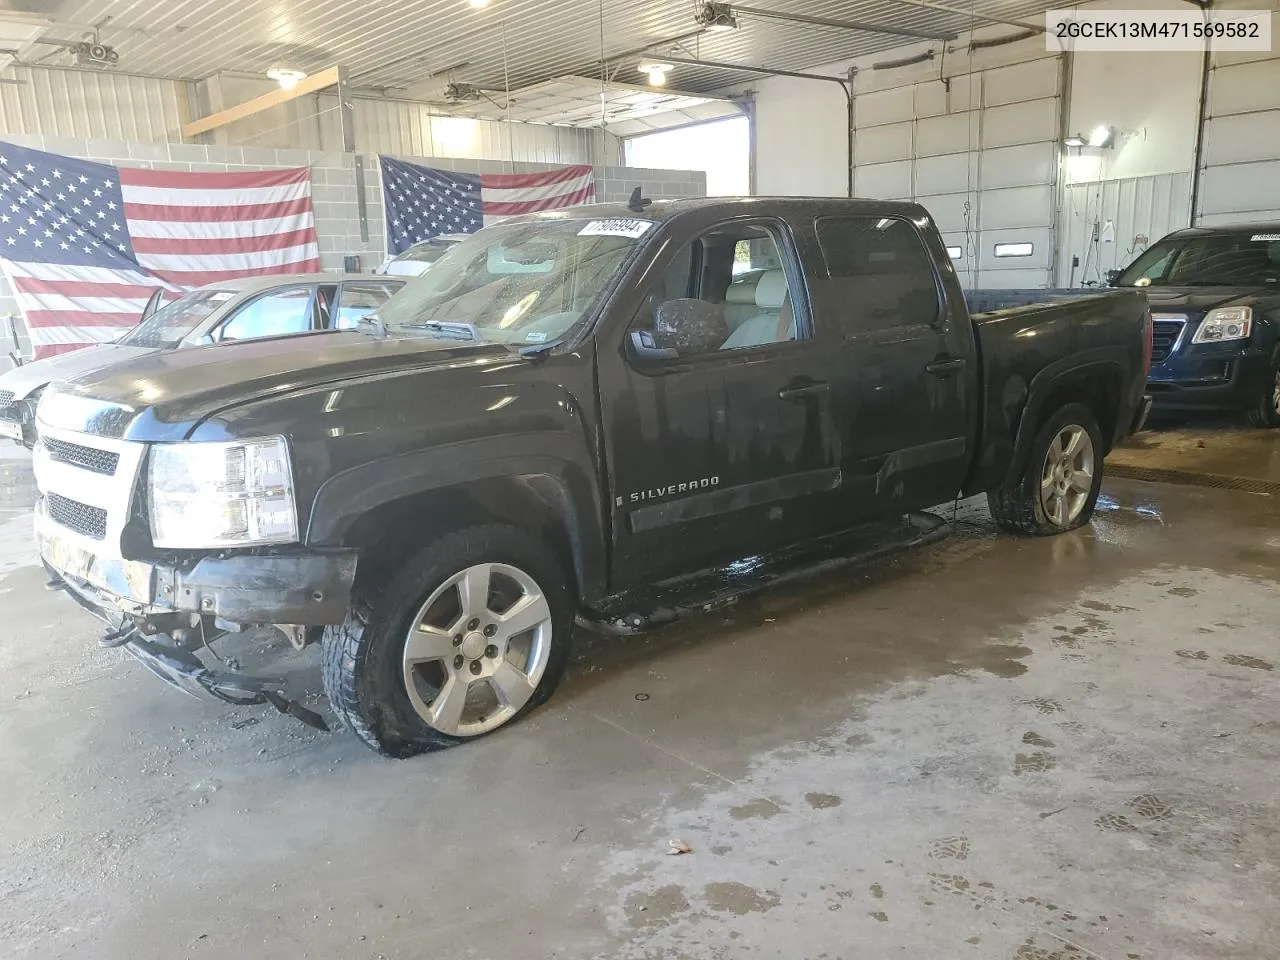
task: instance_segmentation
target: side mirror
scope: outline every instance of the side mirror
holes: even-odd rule
[[[140,320],[145,320],[157,312],[161,303],[163,294],[163,288],[157,288],[150,296],[143,310]]]
[[[1116,286],[1117,282],[1123,271],[1119,269],[1106,270],[1105,281],[1107,286],[1112,287]]]

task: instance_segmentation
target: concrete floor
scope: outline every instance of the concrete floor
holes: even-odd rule
[[[965,505],[957,535],[929,549],[769,595],[639,640],[584,642],[557,697],[523,724],[461,749],[398,763],[378,759],[346,735],[320,735],[265,710],[209,707],[169,690],[119,653],[96,649],[96,625],[61,596],[43,592],[27,538],[28,466],[0,463],[0,953],[16,958],[489,958],[787,958],[984,958],[1030,960],[1271,958],[1280,935],[1280,677],[1280,504],[1274,496],[1113,480],[1092,526],[1050,541],[996,536],[981,506]],[[666,855],[676,837],[693,852]]]

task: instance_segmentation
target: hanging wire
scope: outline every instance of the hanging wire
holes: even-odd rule
[[[967,131],[969,142],[969,148],[966,152],[966,198],[963,209],[964,221],[966,270],[969,275],[969,281],[971,288],[975,282],[979,252],[973,226],[973,200],[979,199],[973,183],[973,162],[975,150],[981,145],[974,143],[974,106],[975,80],[973,68],[973,55],[972,40],[976,22],[976,0],[970,0],[969,42],[967,52],[967,72],[968,90]]]
[[[599,7],[599,37],[600,59],[600,96],[601,116],[599,141],[599,156],[603,166],[606,159],[605,152],[606,139],[607,107],[606,79],[607,67],[605,48],[605,7],[604,0],[600,0]]]
[[[505,114],[508,140],[509,166],[509,173],[514,174],[515,159],[514,154],[514,130],[511,119],[511,94],[507,34],[507,25],[505,19],[501,26],[505,99],[506,103]]]
[[[243,138],[242,142],[236,145],[248,145],[269,133],[290,127],[297,126],[306,121],[317,119],[331,113],[339,111],[342,105],[338,104],[333,107],[315,111],[304,116],[289,120],[275,126],[258,131]],[[320,149],[321,145],[317,144],[314,149]]]

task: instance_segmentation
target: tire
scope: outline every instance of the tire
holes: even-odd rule
[[[322,642],[322,668],[325,691],[336,714],[366,745],[386,756],[401,758],[430,750],[446,748],[508,725],[547,699],[560,681],[568,658],[574,607],[564,567],[547,547],[519,527],[486,524],[445,535],[407,560],[377,596],[357,597],[345,623],[326,628]],[[466,597],[485,592],[482,608]],[[518,614],[504,627],[502,618]],[[536,626],[515,629],[536,619]]]
[[[988,492],[988,504],[993,517],[1002,530],[1036,536],[1051,536],[1074,529],[1088,522],[1094,511],[1102,480],[1101,435],[1095,416],[1086,405],[1075,403],[1062,407],[1047,420],[1034,439],[1022,474],[1012,483]],[[1081,445],[1068,466],[1063,464],[1064,449],[1061,445],[1055,447],[1052,462],[1050,458],[1050,446],[1079,435]]]
[[[1272,429],[1280,426],[1280,362],[1273,361],[1271,369],[1271,381],[1252,407],[1246,409],[1245,416],[1249,425],[1259,428]]]

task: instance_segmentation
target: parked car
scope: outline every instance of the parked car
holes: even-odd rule
[[[1280,427],[1280,222],[1178,230],[1162,239],[1109,279],[1113,286],[1142,288],[1151,304],[1154,328],[1152,365],[1148,389],[1157,410],[1243,410],[1250,423],[1262,427]]]
[[[356,325],[361,317],[371,314],[403,285],[403,281],[356,274],[284,274],[224,281],[193,290],[162,307],[154,296],[140,323],[115,342],[69,352],[18,366],[0,375],[0,437],[10,438],[30,448],[35,442],[34,412],[39,395],[49,383],[88,373],[153,352],[317,330],[346,329]]]
[[[1142,418],[1150,317],[1142,291],[1121,291],[970,317],[943,240],[923,207],[896,202],[751,198],[585,206],[510,220],[469,237],[379,310],[379,322],[314,342],[293,338],[152,355],[48,390],[39,404],[37,538],[46,569],[72,596],[113,624],[109,637],[177,686],[234,702],[261,699],[318,724],[275,680],[209,669],[196,654],[212,639],[252,624],[281,624],[298,646],[318,639],[330,705],[365,744],[394,757],[457,743],[503,726],[550,696],[565,666],[574,617],[622,633],[701,606],[700,583],[719,599],[769,580],[760,571],[803,568],[850,530],[879,549],[904,531],[903,514],[984,491],[1001,528],[1038,536],[1073,530],[1092,516],[1106,455]],[[733,271],[744,257],[762,269]]]
[[[400,254],[388,256],[375,271],[376,274],[409,277],[414,277],[423,274],[452,247],[466,238],[469,234],[441,235],[416,243]]]

